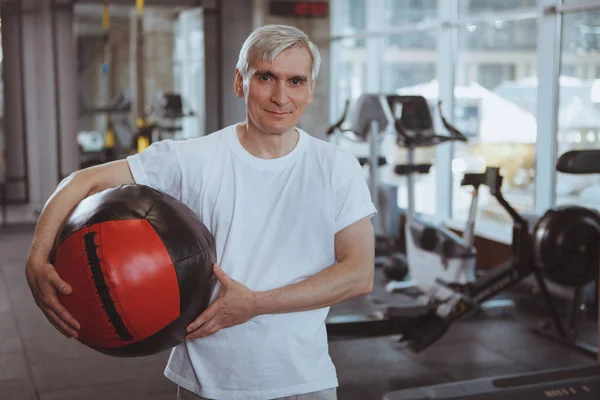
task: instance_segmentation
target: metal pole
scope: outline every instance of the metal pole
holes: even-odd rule
[[[57,156],[56,160],[57,176],[57,184],[59,184],[63,178],[62,161],[62,151],[63,143],[61,135],[62,126],[61,122],[61,101],[59,69],[57,33],[57,23],[56,18],[57,6],[55,0],[51,0],[50,7],[50,14],[52,42],[52,58],[53,68],[54,90],[55,109],[56,145],[56,152]]]
[[[372,200],[379,212],[381,213],[379,201],[379,182],[380,180],[378,164],[379,156],[379,125],[377,121],[373,120],[370,124],[369,141],[369,187],[371,194]],[[380,217],[377,217],[375,224],[376,233],[381,228]]]
[[[414,153],[414,149],[411,144],[407,148],[407,171],[406,175],[407,183],[407,220],[406,222],[407,226],[411,226],[415,212],[415,203],[414,177],[413,174],[416,173],[412,170],[414,167],[415,160]]]

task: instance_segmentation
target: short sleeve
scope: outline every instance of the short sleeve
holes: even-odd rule
[[[182,196],[182,174],[174,141],[170,140],[159,141],[154,143],[141,153],[127,157],[127,161],[129,165],[134,181],[138,184],[148,186],[181,200]]]
[[[335,206],[336,210],[335,229],[335,234],[346,227],[366,217],[372,218],[377,212],[372,200],[370,192],[361,166],[356,158],[351,154],[343,158],[340,166],[337,180],[339,181],[335,193]]]

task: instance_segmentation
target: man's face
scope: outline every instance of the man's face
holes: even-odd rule
[[[236,70],[235,90],[238,97],[244,97],[246,103],[248,122],[266,133],[283,133],[293,128],[302,115],[307,105],[313,101],[314,87],[311,77],[312,60],[309,50],[305,47],[282,52],[271,63],[254,59],[249,60],[249,77],[245,86],[240,72]]]

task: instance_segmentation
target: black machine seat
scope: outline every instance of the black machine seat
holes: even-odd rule
[[[402,164],[397,164],[394,169],[395,174],[403,176],[407,175],[410,173],[428,174],[433,164],[416,164],[412,165]]]
[[[447,122],[440,112],[440,116],[443,124],[450,134],[449,136],[435,134],[434,125],[428,102],[423,96],[407,96],[391,95],[386,97],[393,114],[397,115],[397,108],[400,107],[401,111],[400,117],[395,119],[394,123],[395,129],[398,135],[397,142],[400,147],[413,148],[435,146],[447,141],[467,141],[466,137]]]
[[[484,400],[502,400],[506,399],[517,400],[539,400],[551,398],[567,398],[575,400],[596,400],[600,398],[600,365],[578,367],[561,369],[538,373],[533,373],[495,378],[486,378],[390,392],[383,397],[384,400],[473,400],[477,399]]]
[[[556,170],[560,172],[572,174],[591,174],[600,173],[600,150],[572,150],[574,151],[569,151],[561,155],[557,163]]]

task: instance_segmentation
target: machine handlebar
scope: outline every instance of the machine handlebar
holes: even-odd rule
[[[328,128],[326,132],[326,136],[328,137],[335,133],[337,130],[341,130],[341,126],[345,121],[346,120],[350,105],[350,100],[346,100],[341,118],[333,125]]]

